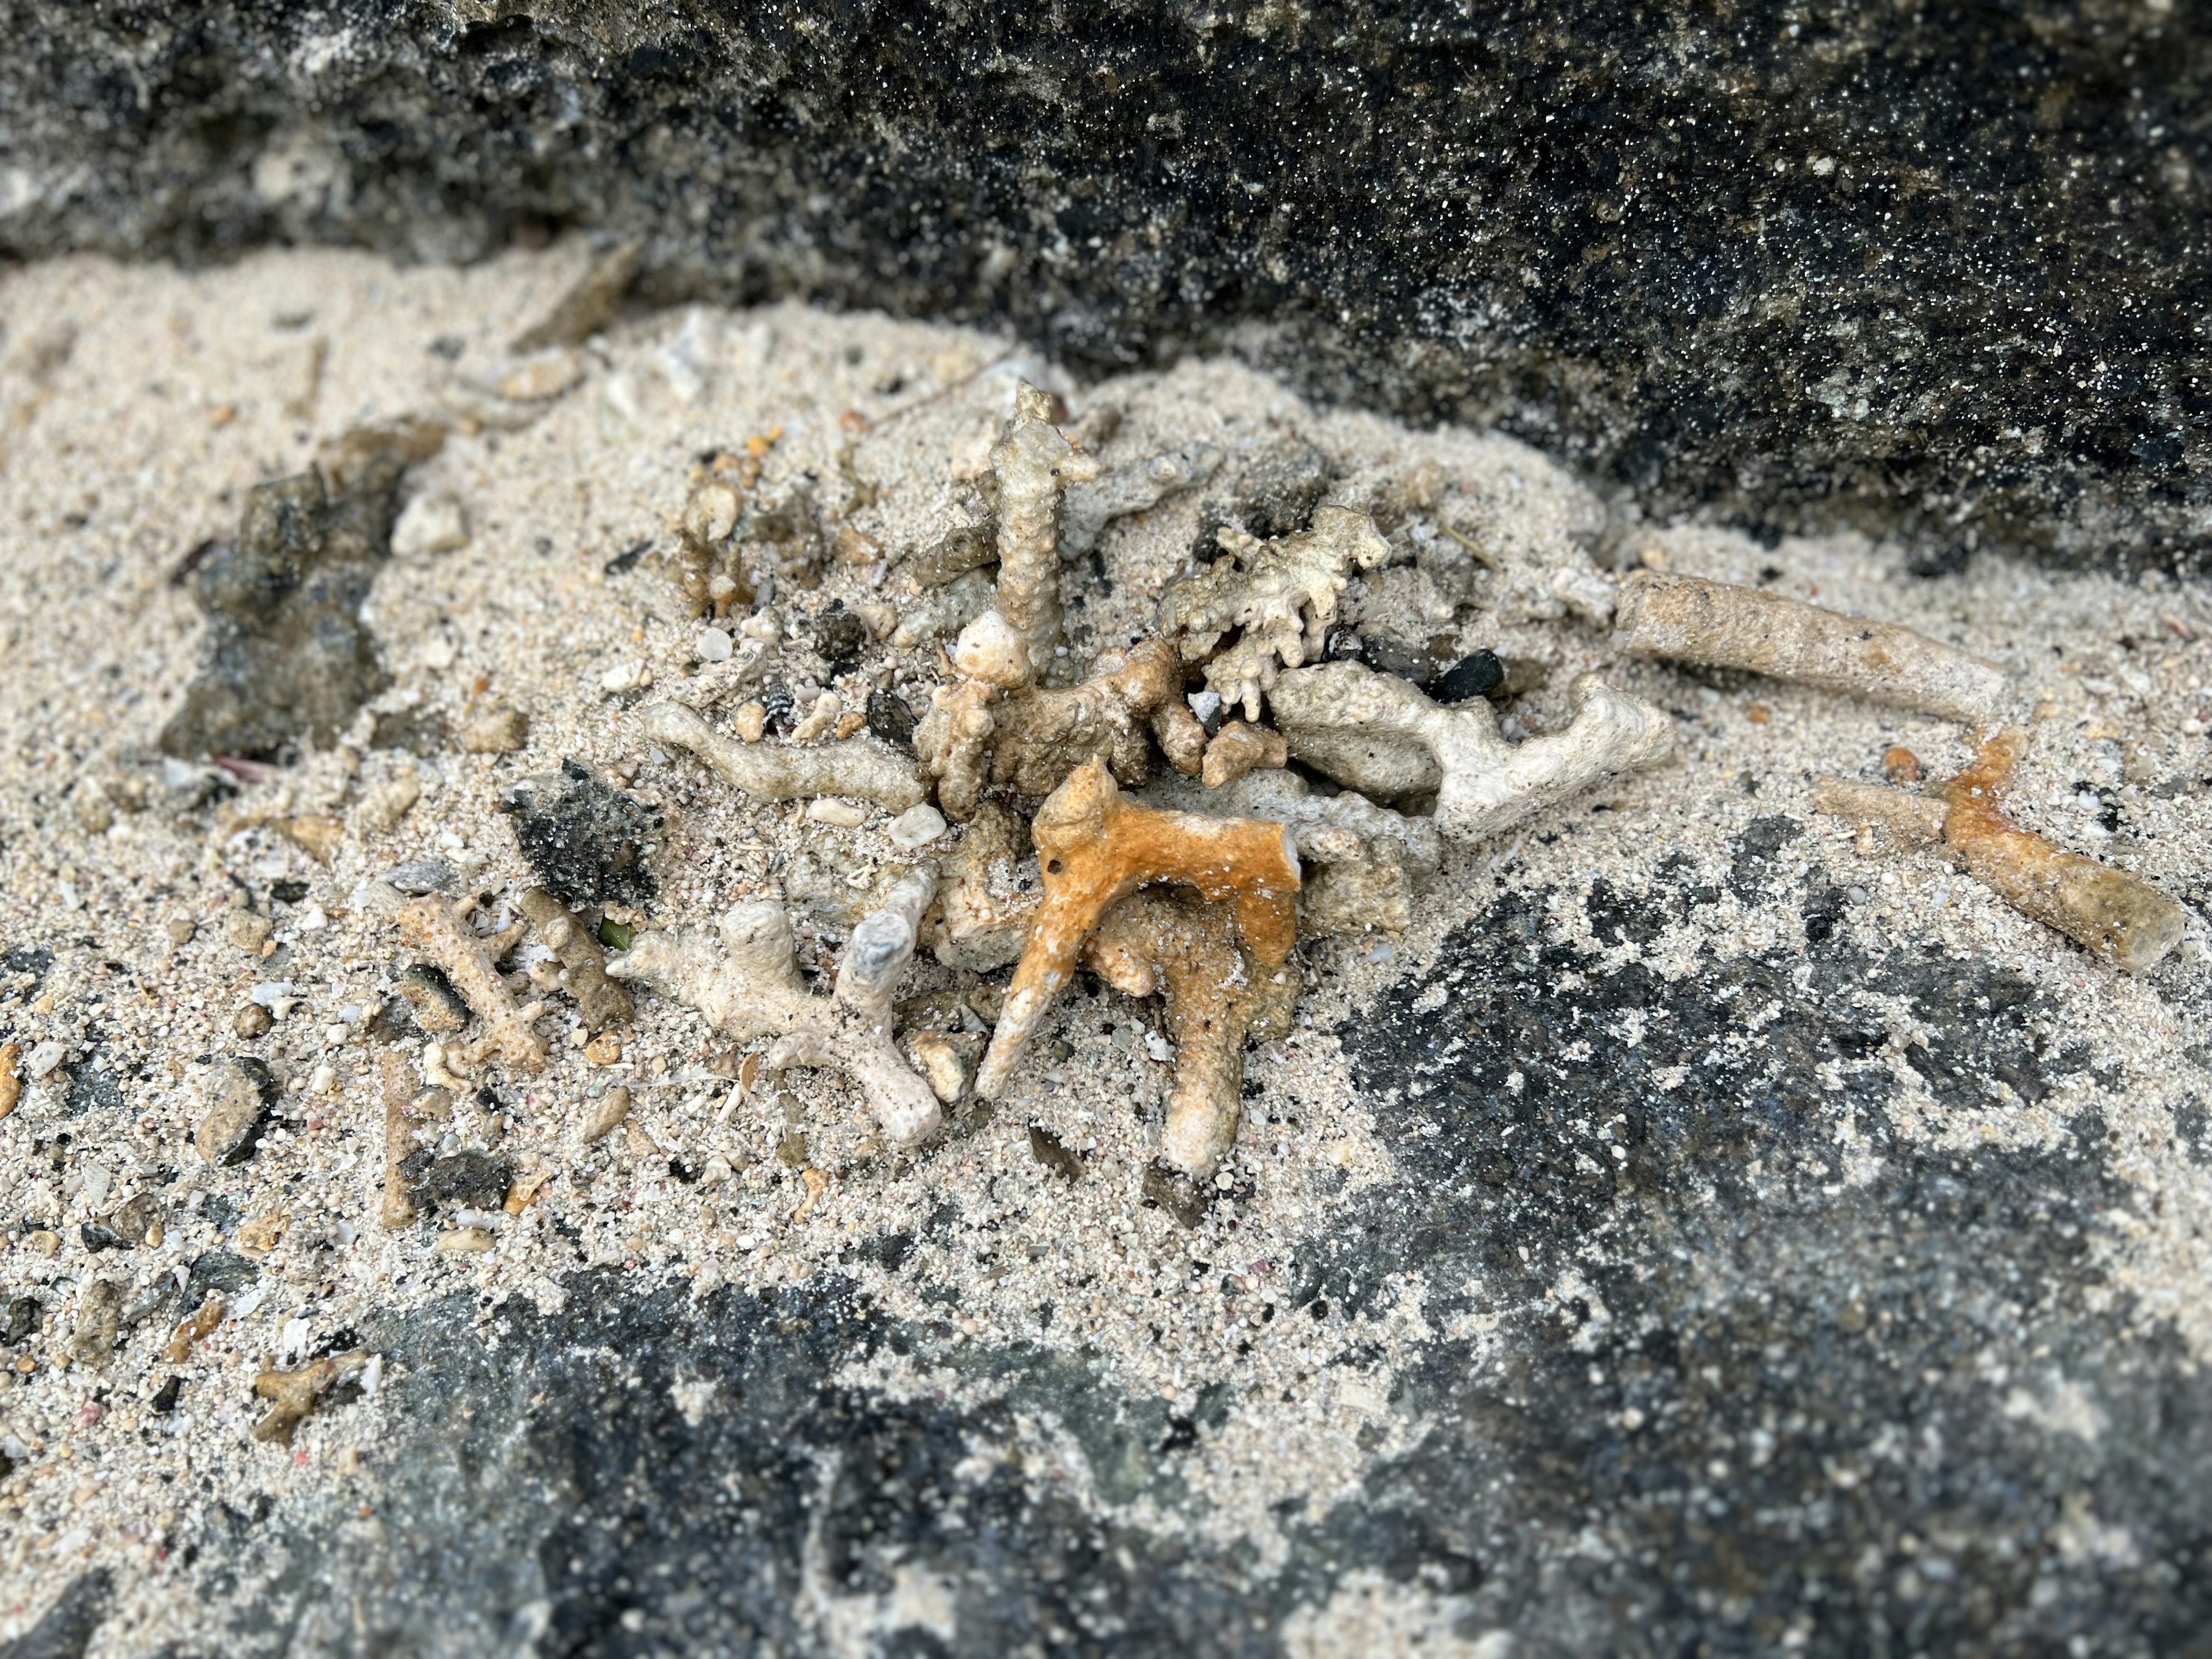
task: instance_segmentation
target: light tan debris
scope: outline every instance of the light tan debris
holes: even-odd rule
[[[602,1032],[586,1044],[584,1049],[585,1058],[593,1065],[605,1066],[619,1063],[623,1056],[623,1048],[619,1038],[611,1032]]]
[[[203,1109],[195,1127],[194,1143],[203,1159],[212,1164],[228,1165],[240,1164],[253,1154],[266,1119],[280,1093],[277,1079],[264,1061],[251,1056],[229,1056],[217,1063],[206,1082]]]
[[[815,700],[809,712],[793,728],[789,739],[793,745],[812,744],[833,734],[842,713],[842,701],[835,691],[823,691]]]
[[[1285,672],[1271,698],[1291,756],[1370,797],[1391,799],[1435,789],[1437,828],[1449,839],[1472,842],[1495,835],[1609,777],[1664,760],[1674,751],[1674,730],[1665,713],[1638,698],[1614,690],[1593,674],[1581,675],[1569,689],[1577,714],[1568,728],[1510,745],[1500,735],[1494,709],[1482,698],[1452,706],[1437,705],[1402,678],[1376,673],[1358,663],[1340,662]]]
[[[459,501],[442,494],[421,494],[410,498],[394,524],[391,538],[392,553],[401,559],[421,558],[456,550],[466,545],[471,537],[465,513]]]
[[[981,1096],[995,1098],[1007,1084],[1022,1048],[1077,967],[1081,950],[1111,903],[1140,886],[1155,882],[1188,883],[1212,901],[1234,902],[1244,947],[1261,970],[1279,968],[1296,942],[1299,866],[1290,833],[1279,823],[1162,811],[1127,799],[1116,787],[1103,762],[1094,760],[1078,769],[1044,804],[1031,823],[1044,893],[975,1088]]]
[[[331,1356],[292,1370],[264,1370],[255,1377],[255,1395],[271,1402],[270,1410],[252,1431],[255,1441],[289,1446],[298,1425],[313,1413],[339,1382],[365,1366],[371,1357],[366,1350],[356,1349],[343,1354]]]
[[[473,1045],[447,1045],[447,1055],[471,1067],[494,1055],[516,1070],[535,1074],[544,1070],[545,1045],[531,1027],[547,1011],[540,1002],[517,1006],[495,968],[496,960],[516,944],[528,924],[518,922],[499,934],[480,939],[464,926],[475,904],[472,897],[453,906],[434,894],[411,901],[398,908],[397,918],[402,940],[424,953],[457,989],[484,1026],[484,1036]]]
[[[380,1079],[384,1112],[384,1159],[383,1182],[379,1213],[380,1224],[388,1231],[404,1227],[415,1219],[416,1209],[408,1194],[402,1164],[414,1150],[415,1117],[410,1108],[416,1095],[415,1079],[406,1059],[398,1052],[386,1051],[380,1061]]]
[[[829,1178],[825,1172],[817,1168],[809,1167],[800,1170],[800,1177],[806,1194],[790,1218],[795,1224],[804,1223],[809,1219],[827,1192],[830,1183]]]
[[[519,356],[552,347],[580,345],[614,320],[641,265],[644,250],[642,240],[630,240],[597,255],[544,317],[515,337],[509,349]]]
[[[617,978],[640,981],[699,1010],[714,1030],[744,1041],[775,1034],[766,1060],[772,1068],[817,1065],[845,1071],[860,1087],[887,1141],[897,1147],[913,1146],[936,1129],[940,1115],[935,1095],[890,1041],[891,994],[915,948],[916,924],[935,890],[934,873],[924,869],[896,882],[885,904],[857,924],[848,943],[832,998],[811,996],[796,966],[791,922],[779,904],[742,903],[726,913],[716,935],[697,931],[641,933],[608,969]]]
[[[493,704],[473,714],[461,727],[459,739],[464,753],[501,754],[520,752],[527,746],[530,721],[526,713],[504,705]]]
[[[1027,644],[1030,660],[1039,672],[1048,672],[1063,640],[1059,546],[1064,495],[1070,485],[1097,480],[1101,471],[1096,459],[1076,450],[1052,423],[1054,406],[1050,395],[1024,381],[1017,388],[1013,421],[1005,438],[991,453],[990,464],[997,480],[998,611]]]
[[[2002,717],[2014,692],[2011,678],[2002,668],[1904,627],[1848,616],[1753,588],[1644,569],[1621,583],[1616,620],[1618,641],[1638,655],[1748,671],[1980,726]]]
[[[234,908],[225,913],[224,929],[226,941],[235,948],[251,954],[258,955],[273,933],[273,922],[270,918],[243,908]]]
[[[982,1050],[980,1040],[967,1034],[923,1030],[909,1032],[905,1041],[906,1048],[940,1102],[949,1105],[960,1098]]]
[[[963,678],[980,681],[1000,690],[1014,690],[1032,683],[1036,671],[1029,653],[1027,640],[995,609],[984,611],[961,629],[951,656],[955,668]]]
[[[634,1002],[627,989],[605,976],[605,955],[594,934],[547,890],[534,887],[520,893],[515,903],[561,963],[555,985],[574,999],[587,1029],[597,1033],[613,1024],[628,1024],[634,1015]]]
[[[1901,848],[1923,848],[1942,842],[1948,809],[1942,799],[1889,787],[1833,778],[1823,778],[1815,785],[1814,809],[1826,815],[1863,825],[1874,825],[1887,830]]]
[[[608,1090],[593,1106],[586,1116],[581,1131],[586,1144],[595,1144],[623,1121],[630,1110],[632,1097],[629,1087],[618,1085]]]
[[[122,1289],[115,1281],[98,1278],[84,1287],[77,1302],[74,1330],[68,1355],[75,1364],[100,1367],[112,1359],[120,1330],[122,1313]]]
[[[1085,948],[1085,962],[1108,981],[1130,996],[1164,995],[1168,1031],[1176,1048],[1176,1076],[1162,1146],[1167,1163],[1196,1181],[1210,1177],[1235,1139],[1239,1121],[1245,1041],[1286,1036],[1299,981],[1295,962],[1287,958],[1269,966],[1259,963],[1243,943],[1227,905],[1206,902],[1188,889],[1152,889],[1131,893],[1111,906]]]
[[[809,748],[741,744],[714,732],[695,710],[661,702],[643,711],[643,732],[653,741],[692,751],[727,783],[761,799],[775,800],[838,794],[872,801],[896,813],[921,802],[926,792],[912,763],[872,736],[861,736]]]
[[[2019,728],[2007,728],[1982,743],[1968,767],[1941,787],[1941,838],[1967,872],[2026,915],[2055,929],[2088,951],[2133,973],[2148,972],[2177,945],[2187,927],[2188,914],[2183,906],[2136,877],[2090,858],[2063,850],[2042,836],[2014,825],[2000,811],[1997,799],[2028,744],[2027,734]],[[1932,800],[1876,787],[1824,780],[1815,801],[1824,813],[1887,826],[1906,845],[1924,844]]]
[[[487,1254],[496,1249],[497,1241],[489,1231],[480,1226],[470,1225],[441,1231],[434,1240],[433,1248],[437,1253],[451,1255],[466,1255]]]
[[[764,734],[766,727],[766,708],[763,702],[756,700],[744,703],[733,712],[731,720],[732,729],[740,741],[748,744],[759,743]]]
[[[393,831],[421,798],[422,788],[419,775],[412,766],[366,791],[355,815],[362,831],[386,836]]]
[[[1917,782],[1922,775],[1922,764],[1917,756],[1911,750],[1901,745],[1893,745],[1885,750],[1881,760],[1885,772],[1893,783],[1905,784]]]
[[[0,1119],[3,1119],[14,1111],[21,1098],[22,1085],[19,1072],[20,1044],[12,1042],[0,1045]]]
[[[945,863],[934,924],[927,941],[939,963],[950,968],[981,972],[1008,965],[1020,957],[1042,890],[1032,875],[1024,881],[1022,869],[1030,850],[1026,822],[1008,808],[993,802],[978,811]]]
[[[228,1311],[228,1304],[222,1296],[210,1294],[198,1310],[185,1317],[176,1326],[170,1340],[163,1351],[162,1358],[171,1364],[182,1364],[190,1360],[195,1344],[210,1334],[219,1326]]]
[[[705,710],[759,683],[774,656],[769,641],[748,637],[733,643],[728,658],[703,663],[696,675],[674,680],[668,690],[669,700],[693,708]],[[747,741],[757,741],[759,734],[757,728]]]
[[[1201,774],[1205,787],[1218,790],[1261,767],[1279,769],[1287,764],[1288,751],[1281,733],[1233,719],[1224,723],[1206,748]]]
[[[339,819],[325,814],[305,814],[282,819],[276,826],[283,837],[309,853],[319,862],[327,865],[343,842],[343,825]]]
[[[290,1228],[290,1217],[287,1212],[277,1211],[256,1217],[240,1224],[237,1232],[238,1241],[244,1254],[258,1257],[273,1251]]]
[[[1200,442],[1180,449],[1161,452],[1133,464],[1114,466],[1092,481],[1074,484],[1066,492],[1059,548],[1063,559],[1079,558],[1096,546],[1108,524],[1119,518],[1147,511],[1164,500],[1202,484],[1218,471],[1224,455],[1216,447]]]
[[[1258,720],[1262,694],[1274,684],[1279,665],[1293,667],[1319,658],[1351,568],[1372,569],[1388,556],[1389,548],[1368,515],[1336,506],[1316,508],[1310,530],[1264,544],[1240,532],[1224,529],[1218,538],[1228,556],[1218,561],[1210,571],[1170,586],[1160,602],[1162,631],[1178,641],[1184,662],[1208,661],[1206,683],[1230,705],[1242,705],[1247,720]],[[1243,630],[1236,644],[1224,652],[1216,647],[1232,629]]]

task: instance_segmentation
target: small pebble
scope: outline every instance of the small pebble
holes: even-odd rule
[[[230,945],[240,950],[257,954],[268,941],[273,931],[273,923],[270,919],[244,909],[233,909],[227,913],[224,924],[225,938]]]
[[[813,801],[805,814],[811,821],[838,828],[857,828],[866,821],[866,810],[857,803],[836,797],[821,797]]]
[[[240,1038],[249,1041],[256,1040],[266,1035],[273,1026],[274,1019],[268,1009],[257,1003],[248,1002],[239,1009],[234,1019],[234,1030]]]
[[[1506,668],[1493,652],[1485,647],[1461,659],[1437,678],[1431,689],[1431,694],[1438,703],[1454,704],[1486,696],[1506,681]]]
[[[458,874],[451,865],[439,860],[420,860],[400,865],[385,872],[379,879],[404,895],[422,896],[434,892],[453,890],[458,883]]]
[[[742,705],[732,715],[732,728],[740,740],[749,744],[760,741],[765,731],[768,712],[763,702],[754,699]]]
[[[467,544],[471,535],[462,505],[450,496],[433,494],[416,496],[408,502],[394,525],[391,539],[392,552],[403,558],[435,555],[459,550]]]
[[[909,706],[893,691],[880,688],[872,692],[867,699],[866,719],[868,730],[880,740],[911,754],[916,720]]]
[[[1917,781],[1922,775],[1922,763],[1915,752],[1902,745],[1893,745],[1886,749],[1881,757],[1881,763],[1886,775],[1894,782],[1902,784]]]
[[[209,1078],[204,1096],[205,1104],[195,1128],[194,1143],[204,1159],[210,1164],[231,1165],[252,1157],[279,1092],[278,1082],[264,1061],[248,1056],[231,1056],[219,1062]]]
[[[197,923],[190,917],[182,915],[171,918],[165,926],[166,935],[173,944],[180,946],[190,943],[197,934]]]
[[[459,740],[465,753],[501,754],[519,752],[526,747],[530,723],[526,713],[502,705],[492,705],[471,718],[461,728]]]
[[[584,1054],[594,1065],[609,1066],[617,1063],[622,1059],[623,1050],[620,1040],[611,1032],[602,1032],[585,1045]]]
[[[938,809],[926,803],[908,809],[894,818],[887,828],[887,836],[893,844],[903,850],[914,850],[935,841],[947,832],[947,822]]]
[[[488,1253],[496,1248],[496,1240],[489,1232],[480,1227],[469,1226],[442,1232],[437,1237],[434,1247],[438,1253],[448,1255],[477,1255]]]
[[[583,1126],[583,1137],[587,1144],[596,1143],[624,1121],[630,1109],[631,1095],[628,1087],[617,1086],[608,1091],[592,1108]]]
[[[695,653],[699,661],[719,662],[729,660],[733,652],[733,642],[730,635],[720,629],[711,628],[701,630],[695,641]]]
[[[390,834],[417,802],[422,793],[419,775],[410,769],[372,787],[364,796],[357,814],[365,828],[377,834]]]

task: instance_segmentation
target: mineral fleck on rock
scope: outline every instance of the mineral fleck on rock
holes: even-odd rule
[[[582,906],[609,902],[642,906],[653,899],[658,888],[644,858],[644,840],[660,826],[660,819],[628,795],[608,787],[578,761],[564,760],[560,774],[528,780],[515,787],[506,798],[505,809],[514,816],[518,847],[545,889],[567,906]]]
[[[208,1163],[224,1165],[240,1164],[252,1155],[268,1114],[280,1092],[276,1078],[264,1061],[248,1056],[233,1056],[223,1060],[210,1076],[205,1093],[205,1106],[195,1128],[196,1148]]]
[[[159,740],[164,751],[186,759],[211,755],[273,759],[306,737],[327,745],[349,726],[357,710],[390,683],[361,611],[378,568],[389,556],[398,483],[410,456],[397,447],[384,451],[344,488],[333,491],[315,471],[258,485],[248,495],[238,538],[216,551],[194,575],[193,593],[209,622],[206,659]]]

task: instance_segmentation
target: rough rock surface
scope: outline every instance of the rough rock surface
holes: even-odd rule
[[[556,226],[644,237],[643,298],[779,296],[1012,323],[1060,356],[1095,369],[1148,362],[1190,342],[1236,343],[1306,381],[1411,415],[1498,422],[1633,490],[1647,512],[1705,502],[1770,531],[1854,523],[1911,535],[1935,562],[2002,544],[2081,563],[2197,564],[2212,544],[2205,340],[2197,321],[2212,142],[2204,118],[2212,38],[2172,5],[1870,8],[1522,6],[1469,16],[1441,6],[1103,3],[945,15],[798,3],[637,9],[586,0],[532,8],[396,0],[374,27],[329,0],[279,9],[210,0],[162,13],[10,0],[0,87],[0,254],[93,249],[209,260],[266,240],[334,240],[428,258],[469,258]]]

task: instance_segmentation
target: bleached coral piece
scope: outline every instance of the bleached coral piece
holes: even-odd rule
[[[1230,530],[1221,532],[1222,545],[1233,556],[1217,562],[1211,570],[1173,585],[1162,598],[1159,614],[1162,630],[1177,640],[1187,663],[1208,659],[1206,683],[1227,703],[1242,704],[1247,720],[1258,720],[1261,696],[1273,683],[1279,665],[1295,667],[1320,656],[1351,568],[1372,569],[1389,556],[1389,546],[1369,516],[1336,505],[1316,508],[1309,531],[1263,544]],[[1216,647],[1232,629],[1243,630],[1235,644],[1217,654]]]
[[[1176,1047],[1176,1075],[1162,1146],[1164,1160],[1193,1180],[1206,1180],[1234,1142],[1239,1123],[1247,1036],[1266,1039],[1285,1036],[1300,980],[1295,963],[1288,958],[1270,967],[1260,965],[1242,941],[1228,906],[1208,902],[1188,889],[1152,888],[1132,893],[1110,907],[1085,948],[1085,963],[1115,988],[1132,996],[1164,995],[1169,1034]]]
[[[1052,423],[1053,401],[1049,394],[1024,381],[1017,388],[1013,421],[1005,438],[991,453],[990,464],[997,480],[998,611],[1027,644],[1030,661],[1041,670],[1049,665],[1063,642],[1059,545],[1065,491],[1073,484],[1096,481],[1101,474],[1097,460],[1075,449]]]
[[[954,666],[962,676],[1002,690],[1012,690],[1030,684],[1036,675],[1026,640],[997,610],[987,610],[962,629],[951,655]]]
[[[1435,820],[1441,833],[1455,841],[1476,842],[1516,824],[1609,777],[1662,761],[1674,751],[1673,726],[1662,711],[1586,673],[1569,687],[1576,717],[1567,728],[1510,745],[1502,738],[1493,709],[1480,698],[1451,707],[1436,704],[1409,683],[1348,661],[1285,672],[1270,699],[1291,755],[1341,783],[1387,800],[1432,789],[1438,793]]]
[[[1929,844],[1940,811],[1940,838],[1972,877],[2028,917],[2053,928],[2090,951],[2133,973],[2148,972],[2181,940],[2189,914],[2178,902],[2124,871],[2060,848],[2044,837],[2013,824],[2000,811],[1996,799],[2027,746],[2026,732],[2011,727],[1983,742],[1967,768],[1939,787],[1940,801],[1895,790],[1824,779],[1815,795],[1817,808],[1828,815],[1887,827],[1904,847]]]
[[[667,693],[672,701],[696,710],[712,707],[742,691],[749,690],[763,678],[773,653],[766,641],[748,637],[738,641],[729,658],[705,664],[695,676],[677,679]]]
[[[975,1088],[988,1098],[1002,1091],[1025,1043],[1073,972],[1085,944],[1114,901],[1149,883],[1188,884],[1209,899],[1233,902],[1244,947],[1259,967],[1271,971],[1282,964],[1296,941],[1299,866],[1291,835],[1280,823],[1161,811],[1130,800],[1117,789],[1103,762],[1094,760],[1078,769],[1043,805],[1031,825],[1044,892]]]
[[[1637,655],[1744,670],[1981,727],[2002,717],[2014,690],[2005,670],[1903,626],[1848,616],[1761,590],[1645,569],[1631,575],[1620,586],[1616,638]]]
[[[456,906],[432,894],[398,906],[395,915],[402,939],[440,969],[484,1026],[484,1035],[472,1043],[445,1045],[446,1058],[470,1068],[495,1056],[517,1070],[532,1074],[544,1070],[547,1049],[532,1025],[548,1011],[543,1003],[515,1004],[495,964],[528,930],[520,921],[495,935],[480,938],[464,926],[475,904],[471,898]]]
[[[656,702],[643,711],[643,732],[653,741],[693,752],[726,782],[758,798],[773,800],[840,795],[872,801],[895,812],[921,803],[927,793],[913,763],[877,738],[860,735],[811,747],[744,744],[714,731],[696,711],[672,702]]]
[[[532,888],[519,895],[517,905],[555,955],[558,966],[553,987],[565,991],[574,999],[588,1030],[599,1031],[614,1024],[627,1024],[635,1013],[629,991],[606,978],[605,952],[589,930],[551,893],[542,888]]]
[[[1212,477],[1222,463],[1223,451],[1202,441],[1180,449],[1158,453],[1137,464],[1113,466],[1094,481],[1071,486],[1065,496],[1059,550],[1063,559],[1079,558],[1091,550],[1113,520],[1148,510],[1170,496],[1192,489]]]
[[[724,915],[715,933],[691,930],[643,933],[608,965],[611,975],[646,984],[697,1008],[714,1030],[743,1042],[775,1035],[766,1059],[770,1066],[821,1066],[845,1072],[860,1086],[888,1144],[902,1148],[919,1144],[941,1121],[937,1096],[890,1040],[890,994],[914,951],[916,925],[935,888],[934,873],[921,870],[900,879],[883,906],[855,927],[832,997],[812,996],[797,968],[790,921],[780,905],[758,902],[738,904]]]

